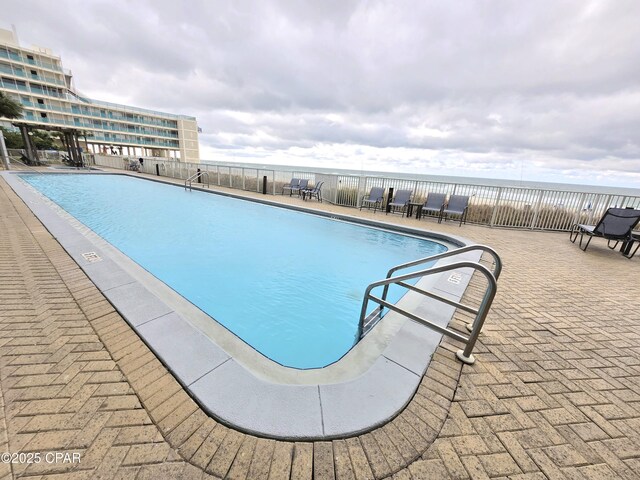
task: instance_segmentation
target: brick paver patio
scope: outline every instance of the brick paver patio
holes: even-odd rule
[[[461,235],[496,248],[505,264],[496,299],[476,350],[477,364],[464,367],[453,359],[454,343],[445,342],[437,351],[415,398],[396,419],[366,435],[331,442],[295,443],[252,437],[220,424],[203,413],[9,187],[0,178],[0,439],[2,452],[25,453],[67,452],[80,454],[80,462],[1,463],[0,478],[145,478],[366,479],[392,477],[398,479],[456,478],[578,479],[640,478],[640,305],[639,258],[627,260],[595,239],[586,254],[569,242],[566,234],[495,229],[403,219],[378,213],[375,218]],[[353,210],[307,203],[311,206],[357,214]],[[467,296],[478,296],[476,281]]]

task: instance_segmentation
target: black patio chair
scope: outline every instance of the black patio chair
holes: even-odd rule
[[[361,202],[360,211],[365,205],[369,210],[373,206],[375,212],[381,205],[383,201],[384,195],[384,187],[372,187],[368,196],[363,198]]]
[[[445,202],[446,194],[438,193],[428,193],[427,199],[421,210],[423,216],[426,213],[435,213],[439,217],[444,207]]]
[[[596,225],[574,224],[570,232],[570,239],[574,244],[579,234],[580,238],[579,247],[585,252],[593,237],[601,237],[607,239],[607,244],[610,249],[615,249],[619,242],[630,245],[634,242],[634,234],[633,230],[637,225],[640,220],[640,210],[628,208],[617,208],[613,207],[608,209]],[[582,248],[583,239],[586,234],[589,238]],[[630,258],[634,255],[624,255]]]
[[[630,259],[634,256],[640,247],[640,232],[632,232],[632,242],[626,242],[621,249],[623,256],[624,256]],[[631,251],[635,242],[636,244],[635,250]]]
[[[299,197],[303,191],[307,189],[308,187],[309,180],[307,179],[300,179],[298,185],[296,186],[291,186],[290,193],[290,197],[294,192],[297,193]]]
[[[409,203],[412,192],[411,190],[398,190],[395,196],[392,201],[387,205],[392,209],[401,209],[402,215],[403,217],[405,213]]]
[[[319,182],[313,187],[302,190],[302,196],[305,201],[307,197],[309,198],[313,198],[315,197],[321,204],[322,200],[322,197],[321,190],[324,182]]]
[[[460,215],[460,222],[459,226],[461,226],[463,222],[466,224],[466,219],[468,207],[469,200],[469,196],[455,195],[451,195],[445,209],[444,207],[441,211],[438,224],[439,222],[440,224],[443,218],[446,220],[449,215]]]
[[[290,182],[282,187],[282,192],[283,196],[284,194],[285,189],[290,191],[290,196],[291,196],[293,188],[298,187],[300,180],[301,179],[296,178],[292,178]]]

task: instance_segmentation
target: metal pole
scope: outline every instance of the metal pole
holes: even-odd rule
[[[464,350],[459,350],[456,354],[456,356],[459,360],[468,365],[471,365],[476,361],[472,353],[476,342],[496,293],[497,287],[496,280],[490,272],[484,270],[480,270],[485,276],[489,283],[489,287],[486,291],[479,309],[478,310],[479,312],[475,319],[471,333]]]
[[[495,225],[495,222],[502,194],[502,187],[499,187],[497,196],[494,204],[489,226],[492,227]]]
[[[2,156],[3,161],[4,165],[7,170],[10,170],[10,161],[9,156],[7,151],[4,137],[3,132],[4,131],[0,130],[0,156]]]
[[[385,211],[387,213],[389,213],[391,209],[390,203],[392,202],[393,198],[394,188],[390,186],[389,190],[386,204]]]
[[[532,218],[530,226],[530,229],[533,230],[536,226],[537,221],[539,214],[542,201],[544,197],[544,191],[540,190],[538,194],[538,197],[535,205],[535,209]]]

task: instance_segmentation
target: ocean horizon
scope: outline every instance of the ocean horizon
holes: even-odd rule
[[[492,187],[511,187],[572,192],[607,194],[640,197],[640,188],[553,182],[477,177],[470,177],[450,175],[441,175],[392,172],[384,171],[319,167],[284,165],[234,161],[236,162],[201,160],[201,163],[234,167],[240,167],[264,170],[276,170],[290,172],[297,172],[330,174],[350,176],[384,177],[388,178],[446,183],[452,183]]]

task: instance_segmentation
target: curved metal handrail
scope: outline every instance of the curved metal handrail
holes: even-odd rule
[[[499,256],[495,250],[488,246],[479,244],[470,245],[420,259],[395,266],[388,271],[386,278],[390,278],[396,271],[440,259],[449,257],[476,250],[481,250],[490,253],[494,259],[495,265],[494,269],[492,273],[496,280],[499,278],[502,268],[502,263]],[[385,301],[388,291],[388,285],[386,285],[382,297]]]
[[[361,339],[364,335],[364,322],[369,300],[376,302],[381,306],[401,314],[430,328],[464,343],[466,348],[458,351],[456,357],[466,364],[471,364],[475,362],[472,352],[497,290],[497,280],[493,273],[486,266],[470,261],[462,261],[446,265],[434,267],[419,271],[375,282],[369,285],[365,291],[358,329],[358,338]],[[407,311],[391,303],[387,302],[385,298],[379,298],[371,295],[371,290],[377,287],[384,286],[386,290],[390,284],[396,284],[414,290],[451,305],[475,314],[476,317],[472,325],[471,332],[468,337],[456,331],[441,326]],[[487,278],[488,286],[480,306],[477,310],[460,303],[449,300],[407,284],[403,281],[452,270],[459,268],[471,268],[480,272]]]
[[[199,171],[189,176],[185,181],[185,191],[187,188],[192,189],[192,183],[195,179],[202,178],[206,176],[207,184],[206,182],[207,188],[210,188],[210,181],[209,172],[207,171]]]

